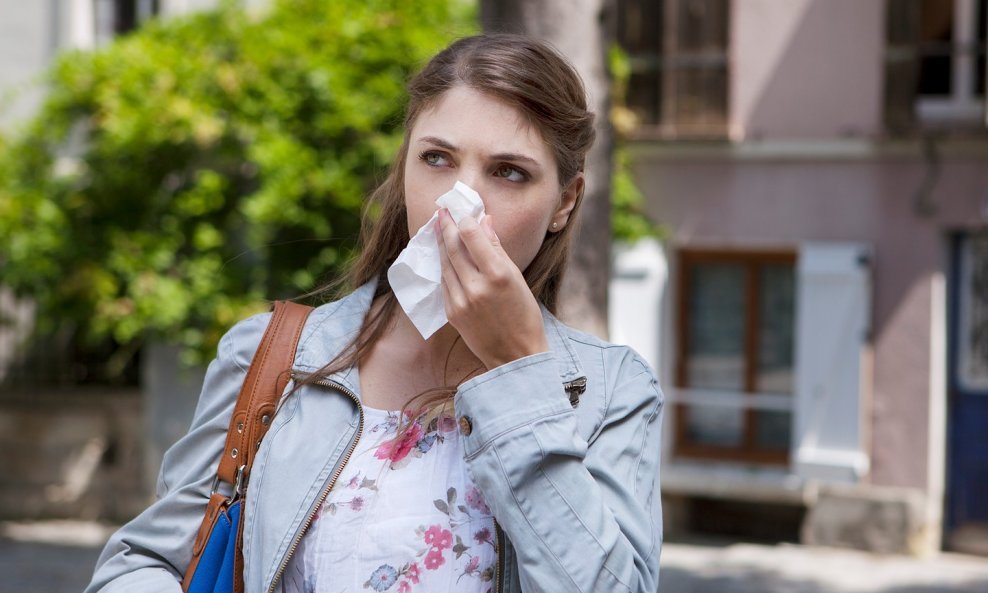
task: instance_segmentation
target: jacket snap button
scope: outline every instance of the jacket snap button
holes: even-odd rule
[[[469,417],[464,415],[460,417],[458,422],[460,431],[464,436],[470,435],[472,431],[472,422]]]

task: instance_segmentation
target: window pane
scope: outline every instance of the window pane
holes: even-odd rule
[[[966,389],[988,391],[988,234],[975,234],[966,239],[961,256],[961,266],[959,288],[959,314],[957,372],[959,383]]]
[[[134,0],[114,0],[114,6],[115,18],[114,29],[117,34],[122,34],[133,30],[137,25],[137,7]]]
[[[660,124],[661,108],[661,79],[659,71],[662,58],[664,2],[652,0],[617,0],[617,42],[628,55],[631,69],[626,96],[627,107],[636,114],[640,123],[649,126],[654,126]]]
[[[744,349],[745,317],[744,287],[745,269],[739,264],[695,264],[691,269],[688,333],[689,342],[687,372],[687,385],[694,388],[709,388],[741,391],[744,387],[745,355]]]
[[[744,413],[741,409],[709,406],[690,406],[688,410],[687,437],[691,443],[702,445],[725,447],[741,447],[744,429]]]
[[[641,123],[645,125],[656,125],[660,123],[661,105],[661,78],[657,70],[649,72],[642,72],[634,73],[629,77],[627,93],[627,107],[635,113]]]
[[[727,45],[727,15],[728,11],[727,0],[681,0],[678,9],[677,49],[684,53],[707,52],[718,54],[725,53]]]
[[[669,110],[664,114],[678,135],[723,135],[726,129],[728,88],[727,83],[728,5],[727,0],[680,0],[676,10],[675,53],[666,59],[666,66],[672,70],[666,75],[671,87],[665,90],[671,94]]]
[[[941,0],[923,0],[923,10],[920,28],[921,71],[919,85],[919,94],[924,95],[940,96],[951,94],[952,54],[954,35],[953,24],[954,2]]]
[[[652,0],[617,0],[617,39],[621,47],[630,55],[647,54],[655,56],[661,54],[663,35],[663,6],[664,2]]]
[[[886,33],[887,43],[884,78],[884,111],[886,127],[893,132],[903,132],[912,129],[915,119],[914,105],[919,85],[920,66],[918,45],[920,34],[921,4],[916,0],[888,0],[886,15]]]
[[[704,63],[702,60],[691,66],[678,67],[675,76],[675,125],[678,131],[693,134],[716,134],[722,132],[726,124],[727,108],[727,65]]]
[[[778,450],[789,450],[791,438],[791,412],[763,410],[756,412],[757,431],[756,436],[758,448]]]
[[[919,38],[919,32],[922,6],[915,0],[888,0],[886,15],[886,33],[887,41],[890,46],[914,46]]]
[[[762,266],[760,273],[760,305],[758,366],[756,390],[764,392],[792,394],[794,389],[793,380],[795,285],[793,266],[786,264],[771,264]]]

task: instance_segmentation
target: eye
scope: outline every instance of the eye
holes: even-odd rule
[[[437,167],[443,167],[448,165],[448,162],[445,156],[441,153],[433,151],[427,151],[419,154],[419,159],[423,161],[430,166]]]
[[[513,182],[521,182],[528,179],[528,174],[523,170],[513,166],[505,164],[501,164],[494,172],[494,175]]]

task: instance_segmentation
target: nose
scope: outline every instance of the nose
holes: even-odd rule
[[[482,192],[486,176],[483,170],[482,165],[474,163],[462,163],[457,178],[460,182],[464,183],[476,191]]]

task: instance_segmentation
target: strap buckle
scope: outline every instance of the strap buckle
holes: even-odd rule
[[[237,501],[243,495],[246,465],[241,465],[237,470],[232,492],[228,496],[228,500],[224,503],[227,507]],[[219,491],[219,486],[222,481],[217,473],[213,480],[210,491],[210,497]]]

